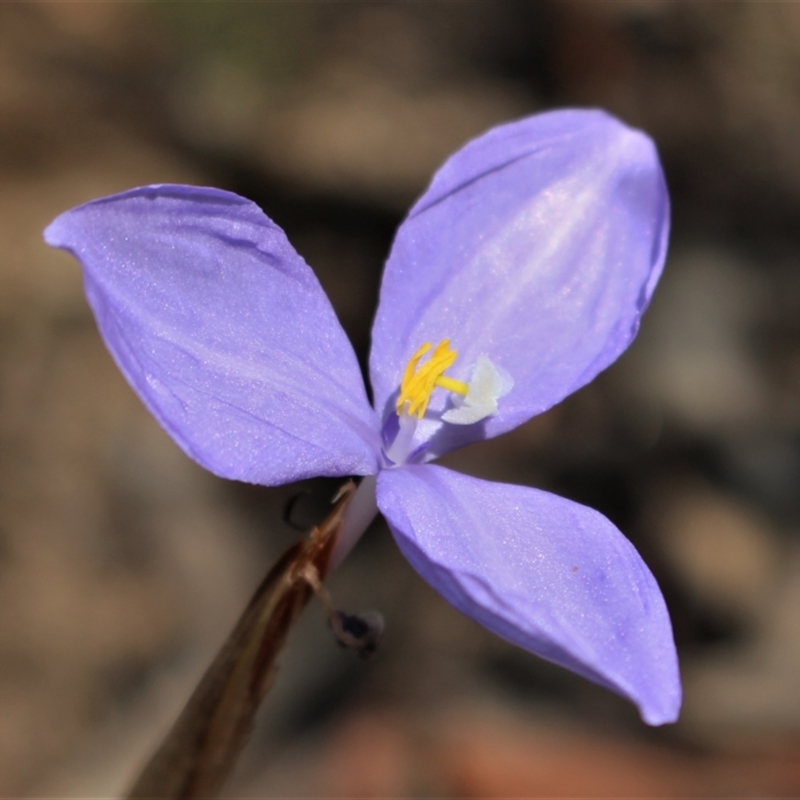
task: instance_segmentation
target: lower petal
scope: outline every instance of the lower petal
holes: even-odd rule
[[[610,521],[594,510],[549,493],[530,488],[482,481],[430,464],[383,471],[378,477],[377,500],[401,549],[416,570],[455,607],[505,639],[623,695],[636,704],[645,722],[656,725],[674,721],[680,709],[681,691],[676,653],[667,609],[654,578],[631,544]]]

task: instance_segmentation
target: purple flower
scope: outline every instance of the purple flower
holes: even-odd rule
[[[338,563],[380,509],[402,551],[417,571],[453,605],[503,638],[632,699],[650,725],[675,721],[680,705],[680,682],[669,617],[656,582],[636,551],[612,523],[593,510],[537,489],[482,481],[428,463],[452,449],[511,430],[587,383],[619,356],[632,340],[662,269],[668,236],[668,198],[656,151],[649,138],[599,111],[568,110],[543,114],[494,128],[447,160],[399,229],[385,271],[372,336],[370,371],[375,406],[371,407],[352,348],[316,278],[276,225],[253,203],[226,191],[186,186],[152,185],[88,203],[61,215],[44,232],[48,244],[71,251],[84,266],[87,295],[110,353],[149,409],[190,457],[222,477],[270,485],[316,476],[365,476],[349,508],[334,557]]]

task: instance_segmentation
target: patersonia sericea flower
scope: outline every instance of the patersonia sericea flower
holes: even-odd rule
[[[624,351],[634,337],[664,263],[669,223],[668,197],[656,150],[648,138],[600,111],[566,110],[537,115],[497,127],[463,147],[445,163],[399,228],[385,268],[368,364],[375,404],[370,405],[354,352],[318,282],[281,230],[254,203],[226,191],[178,185],[151,185],[88,203],[59,216],[44,232],[47,243],[71,251],[83,264],[87,296],[112,356],[151,412],[189,456],[219,476],[271,486],[314,476],[364,476],[348,509],[332,559],[340,561],[380,510],[412,566],[454,606],[501,637],[630,698],[650,725],[676,720],[680,704],[680,682],[669,617],[655,580],[631,544],[609,520],[590,508],[533,488],[486,482],[429,463],[455,448],[511,430],[589,382]]]

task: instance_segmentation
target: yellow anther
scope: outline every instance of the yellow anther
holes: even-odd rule
[[[404,411],[410,415],[415,414],[420,420],[424,415],[433,391],[436,386],[466,396],[468,389],[467,384],[442,375],[456,360],[457,352],[450,349],[450,341],[445,339],[438,344],[428,360],[420,365],[421,358],[432,350],[432,343],[424,343],[410,359],[404,372],[396,407],[398,413]]]
[[[461,395],[466,396],[470,387],[467,383],[450,378],[446,376],[441,376],[436,379],[435,384],[436,386]]]

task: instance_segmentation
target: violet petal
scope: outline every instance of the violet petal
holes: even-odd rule
[[[276,225],[253,203],[227,191],[187,186],[147,186],[88,203],[61,215],[44,232],[48,244],[68,250],[83,263],[87,295],[104,339],[119,367],[152,413],[190,457],[218,475],[263,484],[277,484],[316,475],[370,474],[376,471],[380,444],[376,416],[369,405],[354,352],[315,276]]]
[[[376,409],[384,417],[408,359],[423,342],[448,338],[459,356],[447,375],[466,381],[480,354],[509,373],[514,387],[500,402],[497,414],[474,426],[447,426],[430,451],[430,458],[467,442],[500,434],[545,410],[585,384],[618,357],[632,341],[663,266],[669,222],[668,197],[656,150],[649,138],[600,111],[570,110],[541,114],[495,128],[464,147],[444,164],[398,231],[383,277],[379,306],[374,326],[370,367]],[[427,416],[437,420],[450,401],[447,391],[434,391]],[[433,437],[441,423],[426,420],[420,431],[425,438]]]
[[[610,521],[594,510],[533,488],[486,482],[429,464],[382,471],[378,476],[377,501],[401,549],[416,570],[456,608],[509,641],[611,689],[633,701],[648,724],[662,724],[677,719],[681,698],[677,660],[668,613],[655,580],[631,544]]]

